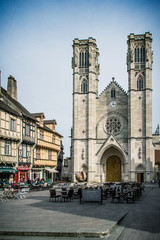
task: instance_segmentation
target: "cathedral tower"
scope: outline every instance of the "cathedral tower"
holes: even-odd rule
[[[96,101],[98,94],[98,78],[99,70],[98,57],[99,55],[95,39],[91,38],[84,40],[74,39],[73,44],[73,56],[72,60],[73,76],[73,113],[72,146],[72,160],[73,168],[72,175],[73,173],[72,179],[75,180],[75,173],[79,171],[83,171],[87,172],[88,181],[94,181],[95,163],[95,156],[96,118]]]
[[[153,55],[151,47],[152,43],[152,37],[150,33],[147,32],[143,35],[138,35],[130,34],[128,37],[127,72],[128,70],[128,140],[128,151],[129,155],[128,164],[128,169],[131,181],[149,181],[153,176],[153,169],[154,155],[152,141],[152,71]]]

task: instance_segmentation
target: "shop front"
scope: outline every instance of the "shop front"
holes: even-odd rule
[[[35,180],[44,178],[44,169],[42,168],[38,168],[34,167],[36,168],[32,168],[31,175],[31,180],[35,181]]]
[[[18,166],[18,182],[27,182],[29,178],[30,165],[25,165],[27,166]]]
[[[15,181],[15,176],[17,172],[17,170],[12,167],[8,167],[4,166],[6,167],[0,167],[0,180],[7,184],[12,183]]]

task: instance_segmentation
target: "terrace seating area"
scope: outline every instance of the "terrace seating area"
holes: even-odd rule
[[[70,202],[77,199],[80,200],[80,203],[91,202],[100,202],[101,204],[105,202],[105,200],[110,201],[113,203],[135,203],[141,196],[144,190],[144,185],[141,183],[113,182],[99,183],[94,183],[90,184],[86,182],[82,183],[74,183],[60,182],[58,183],[54,182],[46,183],[41,184],[27,184],[11,186],[7,185],[0,189],[0,201],[5,202],[13,199],[17,199],[21,200],[29,196],[29,191],[40,191],[49,190],[50,194],[49,202],[54,202],[58,201],[65,202]]]
[[[2,189],[1,187],[0,192],[0,200],[1,202],[5,202],[11,200],[21,200],[28,197],[29,196],[30,188],[15,189],[13,188],[6,188]]]
[[[50,196],[53,189],[57,189],[56,194],[58,195],[53,198],[58,198],[62,202],[71,201],[75,199],[79,199],[80,203],[85,202],[97,202],[104,203],[105,200],[110,201],[112,202],[110,203],[135,203],[141,196],[144,190],[144,185],[141,183],[115,183],[107,182],[109,183],[94,184],[82,183],[63,185],[58,184],[53,186],[50,190]],[[98,190],[100,189],[101,191]]]

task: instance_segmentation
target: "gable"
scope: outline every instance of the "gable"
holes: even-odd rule
[[[110,94],[112,89],[115,89],[119,96],[120,95],[128,97],[126,91],[115,81],[111,81],[108,85],[102,92],[99,96],[99,99],[105,95],[106,95]]]

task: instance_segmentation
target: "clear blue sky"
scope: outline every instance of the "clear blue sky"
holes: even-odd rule
[[[160,1],[134,0],[80,0],[0,0],[0,69],[2,72],[2,87],[7,88],[7,79],[10,74],[14,76],[18,84],[18,100],[22,104],[31,112],[44,112],[46,119],[57,119],[57,131],[64,136],[63,140],[65,156],[69,156],[70,140],[70,132],[72,124],[72,71],[71,67],[72,49],[72,42],[74,38],[82,38],[95,37],[100,54],[99,61],[100,61],[99,94],[105,88],[114,76],[116,81],[127,91],[128,89],[128,82],[126,62],[127,44],[127,37],[130,33],[141,34],[149,31],[152,33],[153,41],[152,49],[154,53],[153,74],[153,133],[160,122],[160,93],[159,89],[160,73]]]

